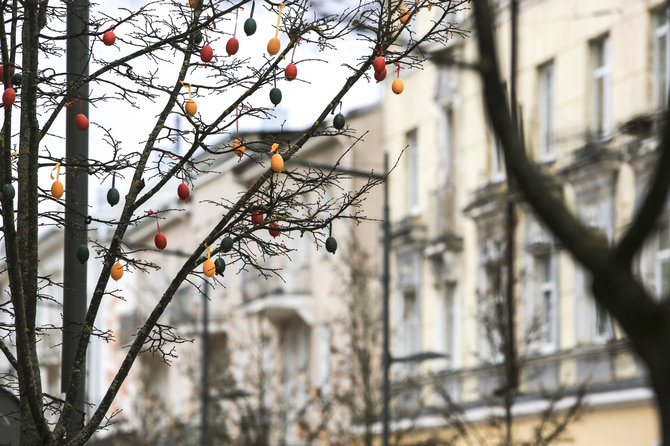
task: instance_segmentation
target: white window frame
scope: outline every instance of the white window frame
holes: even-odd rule
[[[654,32],[653,39],[653,88],[654,106],[656,110],[663,110],[667,107],[668,93],[670,89],[670,8],[665,7],[653,13],[653,28]],[[665,66],[662,68],[660,62],[661,58],[659,40],[664,40],[665,48]],[[664,71],[664,77],[661,73],[661,67]]]
[[[554,147],[555,131],[555,68],[553,60],[542,65],[538,68],[539,82],[539,120],[540,138],[539,142],[540,154],[540,160],[543,162],[549,162],[554,161],[555,157]]]
[[[592,65],[592,119],[594,136],[597,141],[604,141],[610,138],[611,134],[611,71],[610,48],[610,38],[608,34],[592,41],[590,45]],[[600,80],[603,83],[602,100],[598,101],[598,90],[597,85]],[[597,66],[598,61],[600,52],[602,52],[602,65]],[[602,122],[599,122],[598,118],[600,109],[602,109]]]
[[[534,302],[534,316],[539,318],[540,325],[539,328],[538,346],[541,353],[546,354],[553,352],[557,349],[558,341],[558,319],[557,290],[557,280],[555,262],[555,256],[552,250],[544,253],[533,255],[533,261],[535,285]],[[549,271],[549,280],[540,276],[541,270],[539,263],[540,260],[547,263],[544,267]],[[551,305],[548,306],[544,299],[548,292]],[[546,311],[549,307],[550,312]]]
[[[420,180],[419,169],[418,129],[415,128],[406,133],[405,139],[407,148],[406,175],[406,180],[407,186],[406,190],[407,210],[409,215],[414,216],[420,214],[420,198],[419,194],[420,188],[419,184]]]

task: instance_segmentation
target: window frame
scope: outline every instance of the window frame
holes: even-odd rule
[[[652,54],[653,64],[652,69],[654,110],[659,111],[667,109],[668,94],[670,87],[670,7],[662,7],[652,12],[652,23],[653,33]],[[660,79],[660,53],[659,40],[665,40],[665,54],[664,79]],[[663,82],[664,97],[661,99],[661,82]]]
[[[592,126],[593,135],[596,141],[601,142],[608,140],[611,136],[612,129],[611,118],[611,45],[609,34],[606,34],[590,41],[591,71],[591,76]],[[602,97],[599,101],[598,88],[598,82],[602,80]],[[602,64],[598,65],[599,56],[602,51]],[[599,121],[599,116],[602,116],[602,122]]]
[[[556,88],[555,81],[555,64],[553,59],[544,63],[538,67],[539,91],[538,97],[539,99],[539,138],[540,160],[543,162],[550,162],[555,160],[555,125],[556,117],[555,92]]]
[[[418,128],[414,128],[405,134],[405,140],[407,149],[406,168],[406,203],[408,215],[413,216],[420,214],[420,208],[419,161]]]

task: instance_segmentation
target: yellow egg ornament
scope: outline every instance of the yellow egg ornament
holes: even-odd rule
[[[59,180],[60,170],[61,164],[57,163],[53,169],[50,176],[52,180],[55,179],[55,180],[51,187],[51,193],[53,197],[57,200],[61,198],[64,192],[64,188],[63,184]],[[54,169],[56,171],[56,175],[54,179],[53,173]]]
[[[277,23],[275,36],[268,41],[267,50],[271,57],[275,55],[279,52],[281,46],[280,41],[278,38],[278,34],[281,21],[281,15],[284,5],[283,1],[279,6],[278,18]]]
[[[186,102],[185,106],[185,110],[188,115],[192,117],[196,114],[197,110],[197,105],[195,101],[191,99],[190,99]]]
[[[203,272],[206,276],[210,278],[214,276],[216,272],[216,267],[215,262],[211,260],[211,247],[207,245],[207,258],[203,264]]]
[[[403,92],[404,88],[404,82],[399,78],[395,78],[392,84],[392,91],[397,95],[401,94]]]
[[[238,157],[242,157],[245,151],[245,146],[241,140],[239,139],[235,139],[232,146],[234,152]]]
[[[275,172],[279,173],[283,171],[284,166],[284,162],[283,158],[277,151],[279,145],[276,143],[272,145],[271,153],[272,151],[274,154],[271,159],[271,167]]]

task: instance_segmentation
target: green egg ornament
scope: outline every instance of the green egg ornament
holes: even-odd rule
[[[337,242],[335,238],[331,236],[327,238],[325,245],[327,251],[333,254],[336,252],[337,246]]]
[[[120,199],[120,195],[118,190],[113,187],[108,190],[107,195],[107,200],[110,205],[110,206],[114,206],[118,203]]]
[[[15,89],[20,87],[21,86],[22,78],[22,74],[20,73],[14,73],[11,78],[12,85]]]
[[[227,236],[222,239],[220,246],[222,252],[228,252],[232,249],[233,245],[233,239],[229,236]]]
[[[244,23],[244,31],[248,37],[252,35],[256,32],[257,26],[255,19],[254,19],[250,17]]]
[[[333,126],[338,130],[340,130],[344,128],[345,124],[345,118],[343,114],[339,113],[334,117],[333,122]]]
[[[202,43],[203,39],[203,33],[200,31],[196,31],[194,35],[194,41],[196,45],[200,45]]]
[[[15,196],[15,190],[12,184],[8,183],[9,184],[4,184],[2,190],[2,200],[8,202],[12,200]]]
[[[270,98],[271,102],[275,105],[277,105],[281,102],[282,98],[282,93],[280,89],[276,87],[275,87],[271,89],[270,94]]]
[[[83,264],[89,259],[89,250],[87,246],[88,245],[83,244],[81,245],[80,245],[77,251],[77,257],[80,263]]]
[[[217,258],[214,263],[215,263],[215,273],[222,276],[225,270],[226,266],[225,261],[221,258]]]

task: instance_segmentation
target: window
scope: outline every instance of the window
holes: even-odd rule
[[[420,309],[421,259],[420,252],[411,251],[398,256],[397,293],[394,308],[397,324],[396,337],[397,355],[402,356],[413,354],[421,350],[421,317]]]
[[[664,8],[653,15],[654,28],[653,45],[653,71],[654,105],[657,110],[665,109],[667,105],[668,95],[668,88],[670,81],[670,58],[669,54],[670,48],[670,41],[669,25],[670,9]]]
[[[452,162],[454,151],[454,124],[453,109],[449,106],[442,108],[441,136],[441,145],[442,149],[439,156],[440,168],[438,173],[439,177],[439,184],[443,185],[452,179],[448,177],[451,175]]]
[[[491,151],[490,155],[491,157],[491,171],[490,179],[493,183],[504,181],[505,177],[505,170],[504,159],[501,144],[491,124],[489,124],[490,145]]]
[[[593,120],[592,127],[595,139],[601,141],[608,138],[611,130],[610,127],[610,84],[611,70],[609,56],[609,50],[610,44],[608,35],[591,42],[591,57],[593,69],[592,89],[593,113]]]
[[[532,338],[537,339],[539,346],[542,351],[551,351],[556,348],[557,340],[557,312],[555,271],[553,263],[553,257],[551,253],[542,253],[534,256],[534,280],[535,282],[534,293],[533,311],[537,329],[537,333]]]
[[[415,215],[419,213],[419,159],[417,137],[417,130],[415,129],[407,133],[406,138],[406,148],[407,146],[406,163],[407,199],[407,210],[410,215]]]
[[[419,301],[415,288],[409,288],[403,291],[403,302],[401,326],[401,331],[402,355],[409,355],[421,351],[421,338],[419,314]]]
[[[539,110],[540,132],[540,159],[543,161],[550,161],[554,159],[554,124],[555,114],[554,85],[554,65],[552,61],[543,65],[539,69]]]
[[[659,298],[666,297],[670,291],[670,221],[666,217],[661,223],[658,232],[658,249],[656,257],[656,263],[655,267],[656,271],[656,285],[657,295]]]
[[[307,400],[307,382],[308,364],[310,345],[310,328],[302,322],[296,320],[283,334],[283,350],[285,397],[285,402],[291,402],[292,409],[298,410],[304,407]]]
[[[437,323],[437,332],[438,338],[436,343],[439,353],[446,353],[448,356],[448,362],[454,367],[456,356],[456,346],[455,342],[456,336],[456,306],[455,297],[456,283],[447,283],[444,287],[440,299],[439,317]]]

